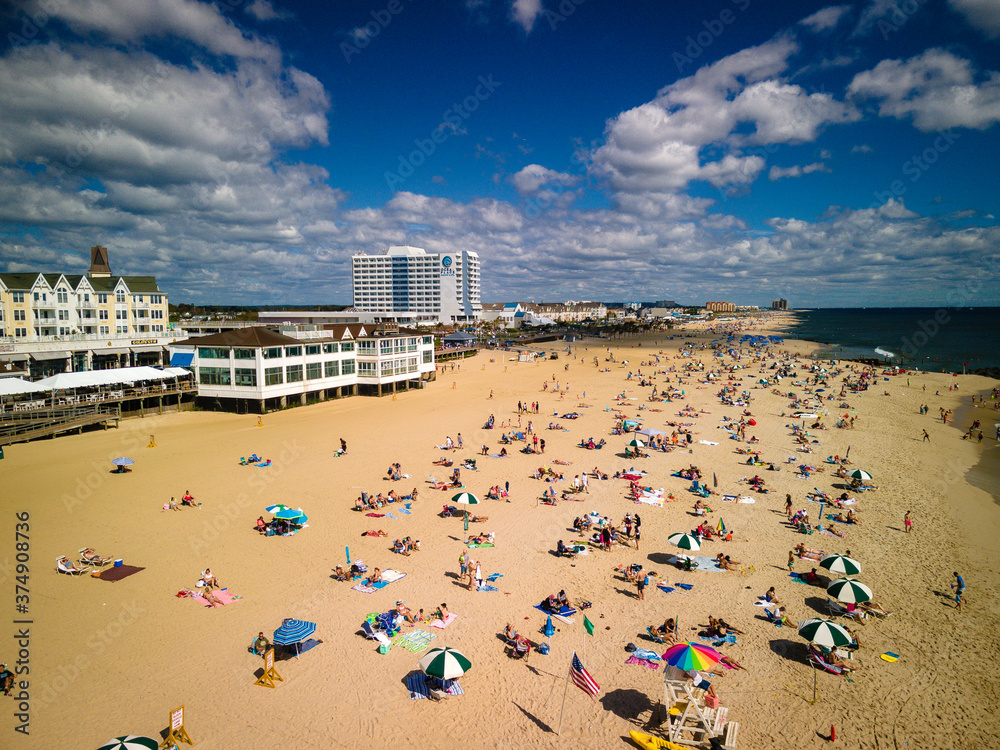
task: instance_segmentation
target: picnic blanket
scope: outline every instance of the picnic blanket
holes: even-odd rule
[[[125,565],[108,568],[95,577],[105,581],[116,582],[145,569],[144,567],[140,567]]]
[[[405,683],[410,693],[410,699],[413,700],[425,699],[430,697],[429,689],[426,683],[426,678],[424,674],[419,672],[415,672],[405,677]],[[445,681],[444,691],[449,695],[463,695],[464,691],[456,680]]]
[[[533,607],[547,614],[552,614],[564,617],[569,617],[577,613],[577,610],[570,607],[564,606],[556,614],[543,606],[544,602],[541,604],[540,604]]]
[[[654,670],[658,669],[659,664],[658,662],[641,658],[632,655],[624,662],[627,664],[634,664],[643,666]]]
[[[713,572],[724,572],[724,569],[717,567],[715,558],[704,556],[698,556],[689,558],[699,566],[694,570]],[[671,564],[678,564],[684,561],[688,556],[672,556],[667,562]]]
[[[223,589],[213,593],[218,600],[227,605],[239,600],[243,597],[238,595],[234,596],[228,589]],[[193,597],[192,598],[207,607],[214,607],[215,605],[210,602],[203,596]]]
[[[414,653],[418,653],[428,648],[431,641],[435,639],[436,635],[426,631],[420,630],[412,630],[398,636],[392,641],[393,645],[398,646]]]
[[[440,629],[444,629],[450,624],[457,618],[457,614],[451,611],[447,616],[444,621],[437,619],[431,622],[430,626]]]

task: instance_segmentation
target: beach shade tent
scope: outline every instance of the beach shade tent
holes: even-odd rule
[[[690,551],[696,551],[700,549],[700,542],[695,536],[685,533],[676,533],[669,536],[667,540],[669,543],[682,549]]]
[[[847,476],[852,479],[855,479],[861,481],[869,481],[873,479],[871,474],[861,469],[856,469],[856,470],[849,472]]]
[[[316,623],[289,618],[284,620],[282,624],[278,629],[274,631],[272,640],[273,644],[283,646],[296,645],[296,658],[299,654],[298,645],[305,639],[316,631]]]
[[[871,600],[873,595],[870,588],[858,581],[852,578],[840,578],[830,583],[827,588],[828,594],[843,603],[855,604]]]
[[[133,459],[125,457],[120,457],[113,459],[111,463],[116,466],[129,466],[135,463]]]
[[[157,750],[159,744],[156,740],[146,737],[131,735],[127,735],[113,739],[100,746],[97,750]]]
[[[634,420],[625,419],[623,422],[624,427],[627,429],[631,429],[639,426],[641,422]]]
[[[662,655],[662,659],[668,665],[683,670],[699,670],[708,669],[720,661],[722,654],[710,647],[699,643],[685,642],[670,647]]]
[[[861,569],[860,563],[848,556],[839,554],[834,554],[825,556],[818,565],[832,572],[846,576],[860,575]]]
[[[465,492],[456,494],[452,498],[452,502],[459,504],[475,505],[480,503],[478,497],[471,493]]]
[[[798,633],[811,643],[830,649],[838,648],[849,645],[853,642],[853,638],[845,628],[834,621],[822,618],[811,618],[798,623]]]
[[[418,666],[426,675],[443,680],[451,680],[458,679],[470,669],[472,665],[468,658],[458,650],[449,647],[433,648],[418,662]]]
[[[654,428],[645,428],[641,430],[637,430],[635,434],[644,436],[650,438],[657,436],[662,436],[667,435],[667,433]]]

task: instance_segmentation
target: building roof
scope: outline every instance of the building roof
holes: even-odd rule
[[[161,293],[154,276],[133,276],[87,277],[81,274],[74,274],[70,275],[54,273],[41,273],[42,278],[53,288],[62,276],[75,290],[83,279],[87,278],[94,290],[101,292],[113,292],[121,279],[129,289],[132,293]],[[25,272],[21,273],[0,273],[0,278],[7,289],[14,291],[30,290],[39,277],[39,272]]]
[[[277,332],[262,326],[251,326],[203,336],[190,338],[171,344],[171,347],[186,346],[209,347],[264,348],[278,346],[303,345],[303,341]]]

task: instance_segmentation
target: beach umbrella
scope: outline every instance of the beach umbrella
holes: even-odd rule
[[[798,633],[811,643],[830,649],[846,646],[853,642],[853,638],[845,628],[832,620],[820,618],[811,618],[798,623]]]
[[[677,533],[670,535],[667,539],[668,542],[682,549],[692,551],[696,551],[700,549],[700,542],[695,536],[685,533]]]
[[[418,663],[418,667],[426,674],[444,680],[453,680],[460,677],[472,667],[471,662],[458,650],[448,647],[431,649]]]
[[[720,516],[719,522],[717,528],[719,535],[723,535],[727,532],[727,528],[724,523],[724,521]]]
[[[265,508],[265,511],[269,513],[275,513],[280,510],[284,509],[288,509],[288,506],[281,504],[275,504]]]
[[[98,748],[98,750],[157,750],[159,745],[157,741],[153,739],[145,737],[133,735],[127,735],[110,740]]]
[[[697,643],[685,642],[670,647],[662,656],[663,661],[668,665],[683,670],[698,670],[707,669],[720,661],[722,655],[711,647]]]
[[[284,507],[274,513],[274,518],[278,520],[284,520],[293,521],[300,518],[304,515],[301,509],[295,509]]]
[[[547,616],[547,620],[542,632],[545,636],[550,638],[555,632],[554,626],[552,620],[551,615]]]
[[[845,603],[858,603],[871,600],[873,595],[871,589],[853,578],[840,578],[830,583],[827,588],[827,593],[839,601]]]
[[[833,554],[825,557],[819,562],[820,566],[832,572],[848,576],[858,575],[861,571],[860,563],[848,556],[839,554]]]
[[[848,473],[848,477],[854,479],[861,481],[869,481],[873,478],[871,474],[861,469],[857,469]]]
[[[298,657],[298,644],[314,633],[317,627],[315,623],[307,621],[303,621],[292,618],[286,618],[278,629],[274,631],[272,641],[276,645],[296,645],[296,657]]]
[[[118,466],[128,466],[134,464],[134,460],[130,458],[124,457],[119,457],[112,460],[111,464]]]
[[[452,501],[458,504],[465,504],[472,505],[479,504],[480,500],[474,494],[466,492],[456,494],[452,497]]]
[[[637,439],[633,439],[626,444],[627,447],[636,448],[636,449],[645,447],[646,443],[641,440]]]

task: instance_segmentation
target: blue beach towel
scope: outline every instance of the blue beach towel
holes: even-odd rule
[[[674,591],[675,589],[671,587],[667,586],[663,584],[657,584],[657,587],[665,593],[670,593]]]
[[[485,592],[495,592],[499,590],[497,587],[492,586],[488,584],[484,584],[478,587],[478,591]]]
[[[491,574],[487,577],[487,581],[492,582],[494,582],[499,579],[503,577],[503,574],[493,573],[495,574]]]
[[[693,584],[681,583],[674,584],[678,587],[688,591],[692,589],[693,589]]]

